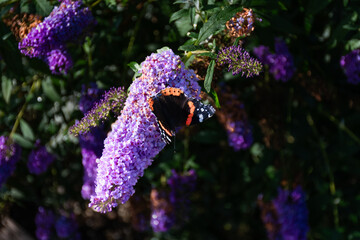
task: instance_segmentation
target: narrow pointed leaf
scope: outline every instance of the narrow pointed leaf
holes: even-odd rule
[[[211,88],[211,84],[212,82],[213,76],[215,65],[215,60],[211,60],[207,70],[207,74],[206,74],[204,83],[204,87],[207,92],[210,92]]]

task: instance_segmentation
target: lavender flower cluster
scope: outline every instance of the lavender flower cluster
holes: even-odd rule
[[[254,14],[252,9],[250,9],[244,8],[244,10],[240,12],[239,12],[226,23],[226,26],[229,32],[232,36],[237,37],[249,35],[254,30],[254,26],[255,20],[262,21],[262,19],[258,18],[256,18]]]
[[[241,71],[241,76],[251,77],[255,75],[259,75],[262,70],[262,65],[257,59],[251,58],[249,53],[239,46],[230,46],[232,47],[227,47],[220,50],[217,57],[217,60],[220,65],[228,64],[228,72],[232,71],[232,74],[235,75],[239,74]]]
[[[36,149],[32,150],[29,156],[27,166],[29,170],[30,173],[38,175],[46,171],[48,167],[55,159],[54,155],[48,152],[45,146],[41,146],[39,140],[36,144]]]
[[[152,189],[151,194],[151,215],[150,224],[154,232],[165,232],[167,231],[175,225],[176,221],[173,205],[169,202],[167,192],[163,190]]]
[[[32,57],[39,58],[47,62],[53,74],[66,73],[72,66],[72,60],[67,50],[66,43],[75,41],[82,37],[91,26],[95,24],[95,20],[91,13],[90,8],[84,7],[81,0],[77,1],[65,0],[57,7],[55,7],[49,16],[45,18],[43,22],[39,23],[36,27],[32,28],[28,35],[17,45],[22,53],[32,58]]]
[[[2,136],[0,136],[0,187],[5,183],[9,176],[11,176],[14,171],[16,167],[16,163],[19,161],[21,154],[21,148],[17,144],[13,143],[10,142],[8,137]]]
[[[83,184],[81,192],[83,199],[90,199],[91,195],[95,194],[95,184],[96,172],[97,166],[96,159],[101,157],[102,150],[104,145],[103,142],[106,136],[106,134],[101,125],[97,127],[93,128],[85,134],[79,136],[79,141],[81,149],[82,158],[82,162],[84,169]],[[94,82],[89,88],[85,89],[85,86],[83,86],[82,95],[79,102],[79,109],[84,113],[91,109],[95,103],[100,97],[102,92]]]
[[[184,174],[183,175],[179,174],[174,170],[172,170],[172,175],[167,181],[170,191],[168,192],[164,191],[160,191],[153,189],[151,193],[151,199],[152,207],[151,220],[150,222],[152,227],[155,232],[163,232],[167,231],[175,225],[179,226],[185,222],[188,218],[190,206],[190,196],[195,189],[196,185],[196,180],[197,176],[195,170],[191,170]]]
[[[101,157],[98,162],[95,195],[91,197],[91,202],[89,206],[100,212],[106,212],[111,211],[113,207],[117,206],[117,200],[124,204],[134,192],[134,186],[139,178],[143,175],[145,169],[152,163],[153,159],[165,146],[156,123],[156,119],[148,104],[148,99],[166,87],[173,87],[180,88],[187,96],[199,99],[201,89],[198,83],[195,73],[191,70],[187,70],[181,61],[179,56],[177,56],[170,50],[162,50],[149,56],[141,65],[141,70],[139,71],[142,75],[134,80],[129,89],[129,94],[121,114],[118,118],[116,122],[112,124],[112,130],[108,135],[104,142],[104,149]]]
[[[242,149],[246,149],[250,147],[252,145],[253,141],[252,131],[251,127],[247,122],[237,120],[239,121],[229,121],[227,124],[226,128],[228,132],[228,140],[229,146],[230,146],[236,151],[238,151]]]
[[[262,63],[269,66],[269,72],[274,76],[275,80],[279,80],[285,82],[292,78],[295,72],[295,70],[293,58],[288,49],[285,42],[279,39],[276,39],[275,44],[275,54],[270,53],[269,47],[261,45],[253,49],[254,53],[259,59]]]
[[[345,74],[346,74],[348,83],[355,84],[359,84],[360,82],[360,49],[356,49],[346,55],[341,57],[340,64],[343,69]]]
[[[239,102],[237,95],[232,93],[229,87],[224,86],[218,91],[219,97],[223,107],[216,112],[220,123],[223,125],[227,132],[228,138],[228,144],[236,151],[249,148],[253,142],[252,128],[248,120],[244,105],[240,100]]]
[[[47,240],[54,239],[56,231],[57,237],[62,238],[81,239],[80,234],[78,231],[78,226],[76,221],[73,215],[67,217],[62,215],[56,216],[53,211],[47,210],[43,207],[39,207],[37,213],[35,217],[36,231],[36,236],[38,240]]]
[[[281,188],[278,189],[278,195],[272,202],[272,212],[270,208],[264,209],[263,207],[262,211],[266,210],[263,215],[262,219],[266,227],[267,226],[273,226],[271,227],[267,227],[268,236],[270,240],[283,240],[287,239],[306,240],[307,238],[307,232],[309,231],[308,220],[308,211],[306,205],[306,197],[305,193],[300,186],[299,186],[292,190],[285,190]]]
[[[88,97],[82,97],[79,104],[79,108],[83,111],[83,113],[87,112],[84,117],[69,129],[70,133],[77,135],[85,134],[89,132],[92,128],[100,125],[100,123],[108,118],[110,114],[110,112],[114,112],[116,115],[120,115],[122,109],[127,95],[123,87],[112,88],[103,95],[99,101],[94,104],[95,100],[94,99],[95,94],[99,94],[99,92],[94,92],[98,90],[87,90],[91,92],[83,93],[83,95]]]

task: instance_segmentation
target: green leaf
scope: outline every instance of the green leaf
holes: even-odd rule
[[[186,51],[193,51],[200,50],[204,50],[204,47],[203,46],[187,45],[183,45],[179,47],[179,50]]]
[[[52,101],[56,102],[56,101],[60,102],[61,100],[60,96],[56,91],[53,85],[50,77],[47,77],[46,80],[42,81],[42,88],[46,96],[50,98]]]
[[[188,13],[189,13],[187,9],[182,9],[172,14],[170,18],[169,23],[170,23],[184,17],[187,17]]]
[[[221,107],[217,93],[214,89],[213,90],[212,88],[210,93],[214,101],[217,108],[221,108]]]
[[[164,47],[160,48],[162,49],[157,49],[157,53],[162,53],[162,52],[170,50],[170,48],[166,46]]]
[[[14,133],[12,137],[16,143],[20,145],[21,147],[30,149],[30,148],[34,147],[33,146],[32,142],[28,140],[22,136],[16,133]]]
[[[199,33],[199,37],[197,41],[197,44],[205,40],[211,35],[215,33],[215,32],[224,28],[225,28],[225,23],[238,12],[242,10],[242,7],[236,6],[237,5],[232,5],[227,7],[226,7],[222,10],[219,11],[210,17],[208,21],[204,24]]]
[[[204,87],[207,92],[210,92],[211,88],[211,84],[212,82],[213,76],[215,65],[215,60],[211,60],[207,70],[206,77],[205,75]]]
[[[20,122],[20,126],[22,133],[25,138],[33,141],[34,139],[35,141],[35,137],[31,127],[30,126],[25,120],[21,119]]]
[[[131,62],[127,65],[136,73],[138,73],[141,67],[140,66],[138,63],[133,61],[134,62]]]
[[[196,14],[195,7],[191,7],[190,9],[189,7],[189,13],[191,25],[193,28],[195,24],[195,18]]]
[[[36,7],[37,11],[40,15],[47,16],[50,14],[53,8],[51,4],[48,1],[44,0],[35,0],[36,4]]]
[[[4,75],[2,78],[2,84],[1,82],[2,87],[2,91],[3,97],[6,103],[9,103],[10,98],[12,90],[12,85],[11,80],[7,78]]]
[[[352,39],[350,40],[349,40],[345,46],[345,50],[346,49],[350,51],[360,48],[360,40],[358,39]]]

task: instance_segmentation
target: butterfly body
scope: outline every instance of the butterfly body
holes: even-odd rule
[[[205,105],[200,101],[196,99],[187,97],[181,89],[175,88],[167,88],[162,90],[154,96],[149,98],[148,102],[151,109],[154,114],[155,114],[162,138],[168,145],[171,141],[171,137],[175,136],[175,129],[179,127],[185,126],[189,126],[198,123],[200,123],[209,118],[215,113],[215,109],[210,105]]]

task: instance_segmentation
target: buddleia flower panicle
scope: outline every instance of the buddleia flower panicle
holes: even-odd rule
[[[36,147],[36,148],[32,150],[29,156],[27,166],[29,170],[29,172],[38,175],[44,172],[48,169],[48,167],[55,159],[54,155],[47,151],[46,147],[41,145],[39,140],[38,142],[37,140]]]
[[[275,44],[275,53],[271,53],[268,47],[262,45],[254,48],[254,53],[260,60],[264,64],[269,66],[269,72],[274,76],[275,80],[279,80],[283,82],[286,82],[291,79],[295,72],[295,68],[293,58],[288,49],[285,42],[280,39],[276,39]]]
[[[96,159],[101,157],[102,150],[104,145],[103,142],[106,136],[106,133],[102,125],[90,129],[90,131],[85,134],[79,136],[79,142],[81,149],[83,169],[84,168],[83,184],[81,192],[83,199],[91,199],[89,197],[95,193],[95,184],[96,172],[97,166]],[[103,92],[101,89],[99,89],[95,83],[91,83],[89,88],[86,89],[83,84],[82,95],[79,102],[79,109],[84,113],[91,109],[95,103],[99,100]]]
[[[359,84],[360,82],[360,49],[356,49],[351,52],[341,57],[340,64],[341,68],[342,67],[344,72],[347,77],[347,82],[353,84]]]
[[[4,136],[0,136],[0,187],[5,183],[8,178],[12,175],[16,167],[16,163],[19,161],[21,154],[21,150],[20,146],[15,143],[12,142],[8,137]]]
[[[72,66],[72,60],[66,49],[66,44],[70,42],[80,42],[90,29],[96,22],[91,13],[90,9],[84,6],[81,0],[77,1],[65,0],[60,3],[60,5],[55,7],[48,17],[31,29],[29,33],[19,42],[18,48],[20,49],[21,53],[32,58],[35,57],[43,60],[47,62],[53,74],[67,73]]]
[[[261,217],[267,231],[268,236],[270,240],[294,239],[299,240],[306,240],[309,229],[308,220],[308,211],[306,205],[306,197],[305,193],[300,186],[299,186],[292,190],[285,190],[281,188],[278,189],[278,196],[269,203],[265,203],[260,195],[258,199],[258,204],[261,211]]]
[[[188,96],[192,98],[200,99],[199,95],[201,90],[193,70],[187,70],[181,61],[179,56],[177,56],[170,50],[165,50],[158,53],[151,54],[141,65],[140,76],[134,80],[129,89],[129,94],[121,114],[118,118],[116,122],[112,124],[112,128],[104,142],[104,149],[101,157],[98,161],[98,167],[96,181],[95,195],[91,197],[91,202],[89,206],[100,212],[106,212],[111,211],[113,207],[117,206],[117,200],[124,204],[135,191],[134,186],[140,177],[144,174],[144,170],[152,163],[153,159],[166,145],[161,136],[156,120],[155,116],[152,112],[148,103],[149,98],[167,87],[172,87],[179,88]]]
[[[259,75],[262,70],[262,64],[257,60],[251,57],[249,53],[239,46],[230,46],[232,47],[227,47],[220,50],[217,57],[217,62],[221,65],[228,65],[228,71],[231,71],[233,75],[238,75],[241,71],[241,76],[251,77],[255,75]]]
[[[257,18],[254,14],[252,9],[244,8],[243,11],[236,13],[234,17],[233,17],[228,21],[226,22],[226,26],[227,30],[231,36],[236,37],[246,36],[250,35],[251,32],[254,31],[254,24],[256,20],[261,22],[262,20],[261,18]]]
[[[154,232],[165,232],[169,230],[175,225],[176,221],[175,213],[173,207],[168,198],[168,194],[165,190],[161,190],[153,189],[152,188],[150,196],[151,204],[151,214],[150,223],[152,228]]]
[[[81,135],[85,134],[90,131],[94,127],[99,126],[101,122],[109,118],[110,112],[114,112],[116,115],[120,115],[122,109],[124,105],[126,98],[126,93],[123,87],[119,87],[117,88],[112,88],[106,92],[96,104],[86,114],[83,118],[69,129],[70,133],[74,134],[76,136],[80,134]]]
[[[222,107],[215,112],[220,122],[224,127],[227,132],[228,138],[228,144],[236,151],[249,148],[253,144],[252,128],[248,120],[247,114],[245,111],[244,105],[238,98],[235,94],[231,92],[230,88],[223,86],[217,90],[219,98]]]

